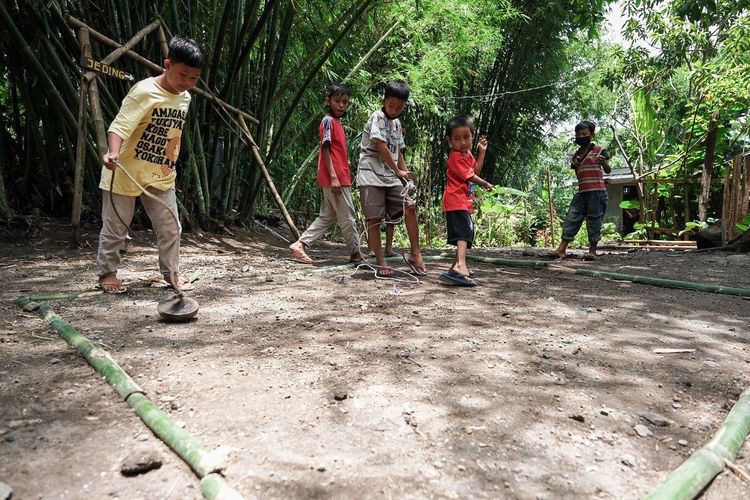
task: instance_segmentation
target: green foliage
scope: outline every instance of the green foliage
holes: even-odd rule
[[[623,201],[619,204],[619,208],[626,209],[639,209],[640,205],[638,201],[628,200],[624,201]]]

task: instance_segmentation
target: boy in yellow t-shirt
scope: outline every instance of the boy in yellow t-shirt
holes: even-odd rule
[[[188,91],[196,86],[204,61],[203,53],[194,40],[174,36],[170,42],[168,55],[164,62],[165,72],[158,76],[145,79],[134,85],[123,101],[118,114],[108,129],[108,151],[104,156],[100,187],[103,199],[102,222],[97,258],[98,286],[107,293],[121,293],[127,290],[117,275],[120,248],[125,239],[134,211],[135,199],[139,197],[152,223],[157,239],[160,271],[172,286],[173,272],[179,287],[187,283],[178,277],[181,228],[172,215],[177,213],[175,189],[175,167],[179,152],[181,135],[191,98]],[[141,190],[122,172],[115,172],[117,162],[140,183],[167,205],[141,195]]]

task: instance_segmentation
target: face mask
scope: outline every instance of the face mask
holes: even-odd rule
[[[584,147],[590,144],[591,142],[591,138],[590,136],[587,136],[583,137],[576,137],[574,141],[578,145],[582,147]]]

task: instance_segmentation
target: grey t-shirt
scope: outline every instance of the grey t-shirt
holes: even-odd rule
[[[358,168],[356,180],[358,186],[373,186],[386,187],[403,185],[398,177],[381,158],[372,139],[379,139],[385,143],[392,156],[394,163],[398,164],[399,152],[406,148],[399,119],[389,119],[381,109],[376,111],[371,114],[365,126],[362,137]]]

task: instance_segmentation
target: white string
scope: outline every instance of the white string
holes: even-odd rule
[[[378,264],[373,265],[365,260],[357,265],[352,273],[347,274],[337,275],[334,279],[344,280],[348,277],[353,277],[362,267],[367,268],[374,273],[375,279],[401,282],[408,283],[420,283],[420,280],[415,276],[407,272],[390,268],[394,273],[398,273],[406,275],[408,279],[400,278],[393,276],[378,276]],[[406,196],[412,192],[416,192],[416,186],[410,178],[405,183],[400,193],[402,200],[402,214],[404,214],[406,209]],[[360,238],[357,242],[358,250],[359,254],[364,258],[364,254],[362,251],[362,238],[366,235],[370,228],[382,224],[379,222],[367,226],[364,232],[360,234]],[[384,221],[385,224],[400,224],[402,218],[391,221]]]

